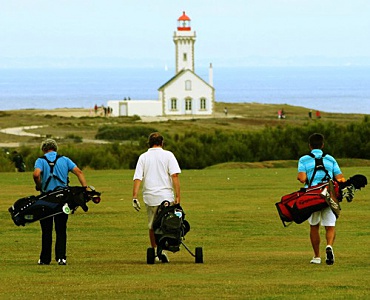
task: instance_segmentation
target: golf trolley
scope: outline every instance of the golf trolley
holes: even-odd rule
[[[179,251],[181,244],[195,259],[195,263],[203,263],[203,251],[202,247],[195,247],[195,254],[187,247],[183,241],[186,234],[190,229],[190,224],[185,219],[185,214],[182,208],[179,204],[171,205],[169,201],[163,201],[159,207],[153,223],[153,227],[157,248],[157,256],[160,260],[163,256],[161,251],[166,250],[174,253]],[[147,264],[154,264],[156,256],[155,249],[151,247],[147,249]]]
[[[96,191],[94,187],[90,186],[88,187],[74,186],[72,187],[68,187],[35,196],[24,197],[16,201],[8,210],[16,226],[24,226],[28,223],[30,223],[60,214],[64,213],[67,214],[73,213],[80,205],[85,212],[89,211],[86,202],[92,201],[97,205],[101,199],[100,197],[101,193]]]

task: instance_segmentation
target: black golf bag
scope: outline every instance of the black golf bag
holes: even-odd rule
[[[155,253],[155,248],[147,248],[147,264],[154,264],[156,257],[164,262],[168,262],[168,260],[163,260],[162,251],[167,250],[172,252],[176,252],[180,250],[180,246],[183,245],[188,252],[195,258],[195,263],[203,263],[203,251],[202,247],[195,247],[195,254],[187,247],[183,241],[185,236],[190,229],[190,225],[186,219],[185,221],[185,213],[179,204],[171,205],[169,201],[163,201],[159,207],[153,222],[153,227],[156,245],[157,245],[157,253]]]
[[[79,186],[72,187],[68,187],[35,196],[24,197],[16,201],[8,210],[16,226],[25,226],[26,223],[30,223],[62,213],[68,214],[75,211],[80,205],[85,212],[88,211],[87,202],[91,200],[96,204],[100,202],[100,197],[101,193],[98,192],[92,187],[87,188]]]
[[[190,229],[190,225],[185,219],[185,213],[182,208],[179,204],[174,205],[170,205],[169,201],[163,201],[159,207],[155,218],[153,224],[153,228],[155,236],[156,243],[159,249],[164,250],[168,250],[172,252],[176,252],[180,250],[180,247],[182,239]]]

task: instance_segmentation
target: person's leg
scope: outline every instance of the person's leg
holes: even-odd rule
[[[149,229],[149,233],[150,243],[152,248],[156,248],[157,245],[156,244],[155,238],[154,231],[153,229]]]
[[[310,225],[310,237],[311,243],[314,253],[314,257],[316,258],[320,257],[320,233],[319,235],[320,224],[315,224],[317,225]]]
[[[323,220],[322,223],[325,227],[326,233],[326,240],[327,244],[326,249],[326,264],[330,265],[334,264],[335,259],[334,256],[333,246],[336,234],[335,226],[336,222],[336,216],[329,207],[325,209],[324,208],[322,215]]]
[[[154,231],[153,226],[154,219],[156,215],[158,210],[158,206],[150,206],[146,205],[147,214],[148,220],[149,236],[150,244],[152,248],[156,248],[157,245],[156,244]]]
[[[331,265],[334,264],[334,253],[332,245],[333,245],[335,237],[335,227],[333,226],[325,226],[326,232],[326,238],[327,242],[326,251],[326,263],[327,265]]]
[[[39,263],[42,264],[50,264],[51,260],[52,245],[52,241],[53,221],[53,217],[50,217],[39,221],[41,222],[40,223],[42,232],[42,247],[40,255],[40,259]]]
[[[167,263],[169,260],[167,256],[162,250],[163,250],[160,245],[157,245],[154,231],[153,227],[153,223],[158,211],[159,206],[150,206],[146,205],[148,217],[148,221],[149,235],[150,243],[152,248],[156,249],[157,259],[158,259],[163,262]]]
[[[320,234],[319,232],[320,228],[321,212],[319,211],[311,214],[311,215],[308,219],[308,221],[310,225],[310,239],[311,243],[314,253],[314,259],[310,261],[312,262],[311,263],[320,263],[320,258]],[[317,262],[316,262],[315,258],[317,258]]]
[[[336,233],[335,229],[336,221],[336,217],[335,215],[330,208],[331,207],[328,207],[322,210],[322,225],[325,226],[326,233],[326,237],[327,245],[328,245],[332,246],[334,242]]]
[[[325,226],[326,232],[326,237],[327,245],[333,246],[335,238],[336,233],[335,228],[335,226]]]
[[[56,240],[55,247],[55,258],[57,262],[60,259],[66,259],[66,254],[67,232],[67,225],[68,215],[64,213],[60,214],[59,214],[54,217],[55,221]]]

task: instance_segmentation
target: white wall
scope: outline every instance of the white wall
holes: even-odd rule
[[[213,88],[212,88],[198,77],[191,72],[185,72],[183,75],[176,79],[163,89],[165,90],[159,93],[159,97],[165,97],[164,102],[165,100],[164,111],[165,115],[183,115],[187,114],[196,115],[212,115],[214,107],[214,97]],[[191,112],[185,112],[185,99],[189,97],[192,98],[192,108]],[[171,98],[177,98],[177,110],[171,110]],[[200,98],[206,98],[206,110],[200,110]],[[185,80],[191,80],[192,85],[191,90],[185,90]]]
[[[113,110],[112,116],[116,117],[119,116],[132,116],[136,115],[141,116],[162,116],[162,108],[161,101],[157,100],[110,100],[107,102],[107,106],[111,107]]]

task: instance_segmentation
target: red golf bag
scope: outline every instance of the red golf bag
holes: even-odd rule
[[[298,224],[303,222],[308,219],[313,212],[318,211],[328,206],[328,196],[330,192],[329,189],[329,182],[325,182],[308,188],[303,188],[298,191],[289,194],[282,197],[280,202],[275,203],[279,216],[282,221],[284,226],[287,226],[286,222],[294,222]],[[334,189],[335,196],[338,200],[341,198],[339,186],[337,182],[332,181]],[[337,218],[339,215],[336,214]]]

